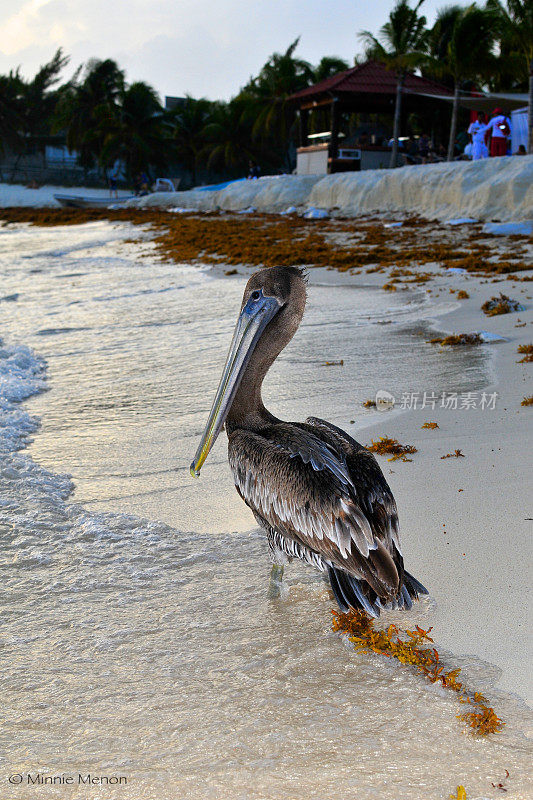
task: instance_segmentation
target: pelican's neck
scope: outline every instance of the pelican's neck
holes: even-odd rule
[[[305,288],[303,282],[301,295],[292,302],[286,304],[280,312],[269,322],[251,355],[243,375],[226,419],[226,428],[228,433],[237,428],[252,430],[259,430],[280,421],[266,409],[263,403],[261,393],[263,381],[268,371],[278,356],[291,340],[299,326],[303,315],[305,304]]]
[[[256,349],[246,368],[226,419],[226,429],[228,433],[236,429],[258,430],[280,421],[267,410],[262,401],[262,384],[268,370],[279,353],[274,354],[272,358],[262,362],[257,356],[260,355]]]

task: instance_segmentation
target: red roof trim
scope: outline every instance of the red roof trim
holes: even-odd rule
[[[337,74],[292,95],[290,99],[296,100],[320,96],[326,94],[368,94],[391,94],[396,92],[396,73],[381,63],[373,61],[368,61],[363,64]],[[404,86],[410,93],[417,92],[452,96],[453,92],[443,85],[426,78],[410,74],[406,74]]]

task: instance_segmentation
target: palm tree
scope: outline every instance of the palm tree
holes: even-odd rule
[[[289,168],[289,143],[296,124],[296,108],[289,100],[290,95],[312,84],[315,78],[312,66],[306,61],[293,57],[299,42],[299,36],[287,49],[284,53],[274,53],[265,64],[257,77],[251,79],[241,92],[241,97],[246,99],[251,105],[255,99],[255,120],[252,133],[255,140],[261,142],[262,146],[278,152],[279,161]]]
[[[509,83],[517,83],[518,87],[524,89],[528,85],[531,67],[533,60],[533,3],[529,0],[506,0],[506,8],[500,0],[488,0],[487,9],[493,12],[495,18],[499,23],[499,42],[502,59],[509,68],[505,76],[509,84],[504,88],[510,88]]]
[[[100,155],[101,164],[108,164],[120,159],[125,165],[129,177],[152,166],[159,168],[165,168],[169,162],[170,126],[155,90],[144,82],[134,82],[124,90],[118,101],[119,113],[109,121],[104,117],[99,126],[103,139],[103,145]]]
[[[314,75],[314,82],[319,82],[328,78],[338,73],[349,69],[349,64],[342,59],[334,56],[324,56],[313,71]]]
[[[403,85],[406,73],[422,63],[426,56],[427,33],[426,24],[426,18],[418,13],[424,0],[418,0],[414,8],[410,7],[408,0],[398,0],[390,13],[388,22],[383,25],[377,37],[368,31],[360,32],[359,37],[366,46],[366,56],[385,63],[388,67],[395,70],[397,79],[395,109],[393,131],[393,145],[390,163],[390,169],[397,166],[398,143]]]
[[[254,104],[250,105],[247,99],[242,94],[226,103],[219,103],[214,110],[213,117],[205,129],[205,134],[207,143],[204,151],[208,156],[207,167],[216,167],[228,170],[235,174],[246,174],[249,160],[257,160],[257,150],[254,146],[252,134]]]
[[[16,151],[22,150],[24,143],[23,126],[24,92],[24,82],[18,70],[12,71],[7,75],[0,76],[0,153],[3,154],[7,148]]]
[[[454,4],[439,9],[433,27],[429,32],[427,45],[429,58],[421,73],[436,78],[449,87],[453,87],[454,83],[453,75],[447,68],[448,50],[456,22],[463,9],[461,5]]]
[[[58,99],[58,90],[54,88],[60,79],[60,73],[69,62],[69,58],[63,55],[62,50],[58,49],[52,59],[40,68],[32,79],[28,81],[23,81],[22,91],[23,99],[23,105],[21,109],[22,126],[28,149],[44,151],[45,145],[56,141],[51,135],[50,121]]]
[[[102,166],[102,153],[106,138],[110,131],[115,130],[119,120],[119,101],[125,90],[125,74],[112,59],[102,61],[96,60],[88,62],[82,82],[76,74],[68,86],[64,88],[56,110],[54,124],[55,130],[66,130],[66,139],[69,150],[78,152],[79,163],[86,168],[90,168],[96,163]]]
[[[216,104],[204,98],[197,99],[187,96],[184,103],[173,110],[170,117],[173,128],[173,138],[174,152],[186,169],[190,172],[193,186],[197,183],[197,170],[207,143],[206,128],[212,121]]]
[[[51,117],[61,91],[55,88],[61,72],[68,62],[68,57],[64,57],[60,48],[50,61],[41,67],[33,78],[28,81],[21,76],[19,70],[0,77],[0,152],[7,146],[18,156],[14,163],[12,177],[14,176],[20,159],[23,155],[39,152],[44,156],[46,145],[58,141],[51,133]]]
[[[496,59],[492,51],[496,32],[494,15],[491,11],[479,8],[474,4],[464,8],[454,7],[448,11],[446,31],[443,37],[443,52],[439,54],[439,69],[452,75],[454,84],[454,96],[447,159],[449,162],[453,159],[459,103],[459,93],[462,82],[468,79],[484,79],[494,71]]]

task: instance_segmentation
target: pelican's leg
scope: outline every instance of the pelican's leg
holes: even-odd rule
[[[282,593],[282,584],[284,569],[284,565],[274,563],[271,570],[269,587],[267,594],[268,599],[276,599],[280,597]]]
[[[268,599],[276,599],[282,596],[286,596],[288,591],[283,582],[284,566],[291,561],[283,547],[284,541],[282,536],[274,529],[265,523],[264,526],[267,533],[267,538],[272,564],[269,586],[267,593]]]

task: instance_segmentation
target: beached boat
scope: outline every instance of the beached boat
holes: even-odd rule
[[[54,198],[61,206],[77,208],[105,208],[111,205],[115,206],[120,205],[131,199],[133,199],[134,195],[116,198],[110,197],[83,196],[55,193]]]

